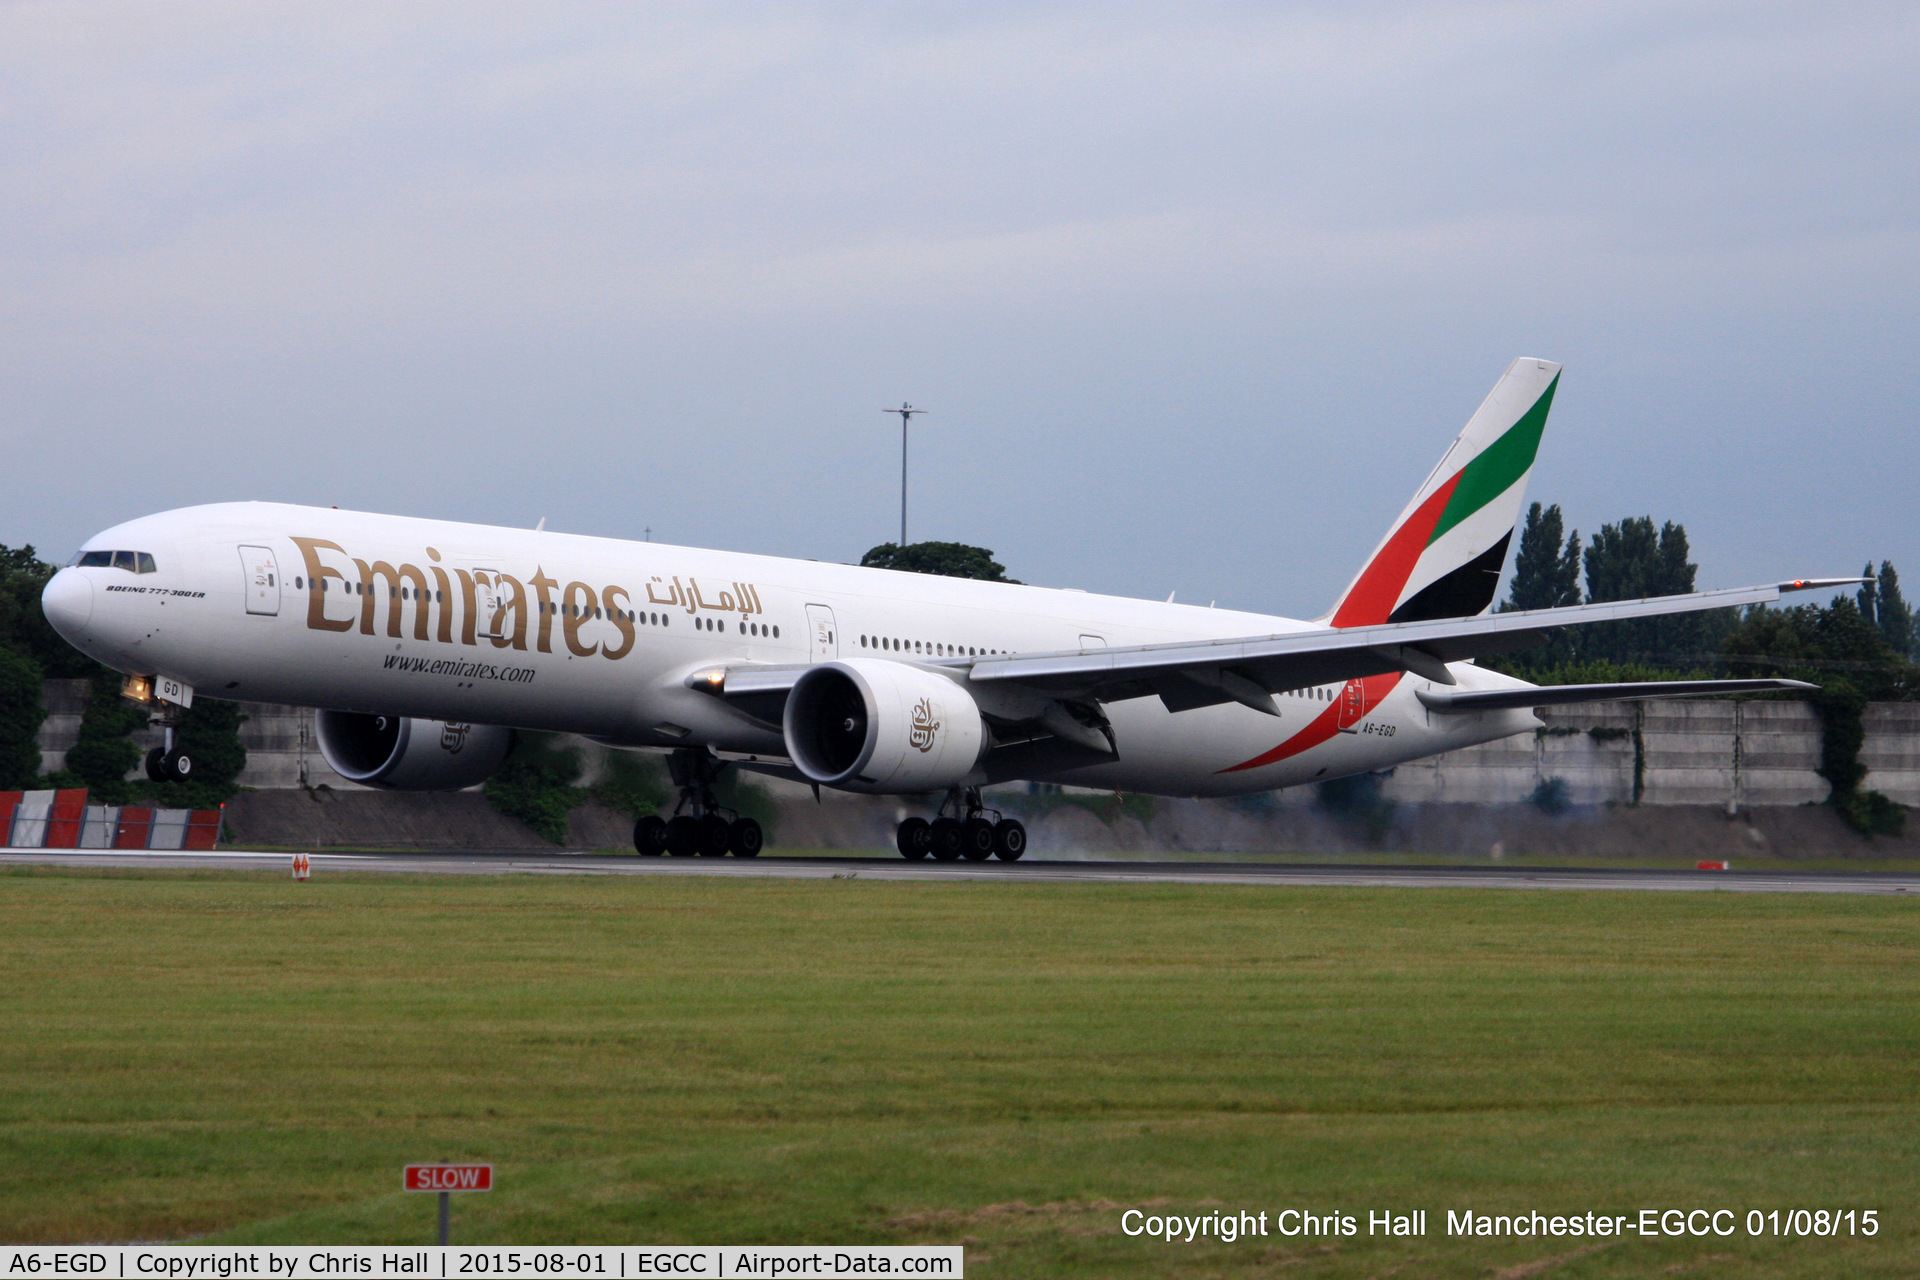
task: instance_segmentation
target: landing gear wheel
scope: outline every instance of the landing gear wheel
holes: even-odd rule
[[[964,832],[960,821],[950,818],[939,818],[930,825],[930,851],[933,858],[942,862],[959,860],[964,850]]]
[[[667,822],[657,815],[647,815],[636,821],[633,838],[636,851],[643,856],[660,856],[667,851]]]
[[[983,818],[968,818],[963,825],[963,853],[966,859],[972,861],[983,861],[992,857],[996,850],[995,824]]]
[[[729,845],[731,824],[716,814],[710,813],[698,820],[698,853],[704,856],[718,857],[727,855]]]
[[[926,820],[916,817],[912,817],[900,822],[896,834],[896,845],[902,856],[909,860],[921,860],[927,857],[931,849],[931,827]]]
[[[171,750],[155,747],[147,754],[145,765],[149,778],[157,783],[188,781],[193,769],[193,762],[188,754],[177,749]]]
[[[758,857],[763,845],[763,831],[756,819],[742,818],[730,824],[728,849],[735,857],[748,858]]]
[[[700,824],[695,818],[682,814],[667,822],[665,831],[667,852],[674,857],[693,856],[699,852],[700,836]]]
[[[993,825],[994,852],[1002,861],[1018,861],[1026,851],[1027,837],[1023,824],[1014,819],[1005,819]]]

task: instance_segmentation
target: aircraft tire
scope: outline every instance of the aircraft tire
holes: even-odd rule
[[[169,780],[165,772],[164,759],[166,753],[163,747],[154,747],[145,755],[145,770],[150,780],[156,782],[164,782]]]
[[[946,862],[958,860],[964,851],[965,839],[962,825],[958,820],[950,818],[939,818],[931,824],[930,853],[935,860]]]
[[[666,851],[671,855],[677,857],[693,856],[699,852],[700,834],[698,821],[690,816],[682,815],[674,818],[666,824]]]
[[[657,815],[647,815],[636,821],[633,838],[636,851],[643,856],[660,856],[667,851],[667,822]]]
[[[994,823],[983,818],[970,818],[963,823],[963,855],[969,861],[984,861],[993,857],[996,851],[996,835]]]
[[[757,857],[762,850],[764,838],[761,826],[755,819],[743,818],[730,824],[728,849],[735,857],[745,858]]]
[[[700,855],[714,857],[726,856],[729,846],[731,824],[716,814],[710,813],[698,820],[698,851]]]
[[[993,825],[994,853],[1003,861],[1017,861],[1023,856],[1027,846],[1027,835],[1023,824],[1014,819],[1005,819]]]
[[[931,844],[930,824],[926,820],[916,817],[910,817],[899,823],[896,833],[896,847],[903,857],[909,860],[923,860],[929,855]]]

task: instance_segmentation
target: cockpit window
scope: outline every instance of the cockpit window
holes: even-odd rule
[[[142,574],[158,572],[155,560],[151,553],[120,550],[95,550],[81,552],[73,563],[78,567],[118,568],[131,573]]]

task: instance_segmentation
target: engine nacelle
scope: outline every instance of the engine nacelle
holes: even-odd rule
[[[316,738],[325,761],[340,777],[365,786],[414,791],[452,791],[482,783],[499,769],[514,741],[513,729],[330,710],[320,710],[315,717]]]
[[[854,791],[893,793],[936,790],[958,785],[972,772],[991,745],[991,736],[970,693],[940,675],[897,662],[858,658],[827,662],[811,668],[796,681],[786,702],[783,728],[788,755],[810,781]]]

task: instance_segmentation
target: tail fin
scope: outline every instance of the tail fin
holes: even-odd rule
[[[1492,603],[1561,368],[1548,360],[1516,358],[1417,492],[1333,610],[1329,625],[1341,627],[1471,616],[1486,610]]]

